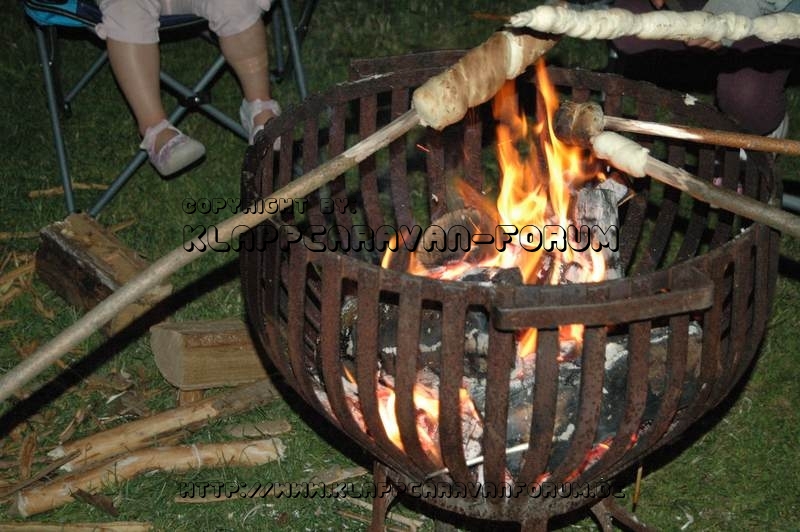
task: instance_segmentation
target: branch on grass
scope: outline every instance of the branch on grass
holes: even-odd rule
[[[146,472],[157,470],[177,472],[191,470],[203,467],[208,468],[224,466],[251,465],[260,465],[282,458],[285,450],[284,444],[278,439],[153,448],[141,450],[119,458],[95,468],[62,477],[47,485],[26,490],[17,494],[16,501],[10,512],[25,517],[54,509],[72,501],[77,490],[91,491],[116,482],[128,480]]]
[[[79,453],[77,457],[62,466],[64,471],[74,471],[80,468],[86,468],[120,454],[137,450],[149,446],[156,440],[188,428],[196,429],[214,419],[253,409],[268,402],[277,396],[277,392],[269,380],[266,380],[237,388],[232,391],[144,418],[59,446],[48,453],[51,458],[58,458],[75,452]]]

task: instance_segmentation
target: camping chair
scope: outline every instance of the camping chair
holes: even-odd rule
[[[57,63],[58,53],[59,29],[76,28],[94,41],[99,42],[93,29],[103,18],[95,2],[88,0],[22,0],[23,7],[33,26],[39,58],[41,63],[58,167],[68,213],[76,212],[75,202],[66,149],[61,129],[61,115],[70,116],[70,103],[108,62],[108,54],[104,47],[100,55],[70,90],[65,93],[62,89]],[[192,110],[198,110],[246,141],[248,136],[241,125],[209,102],[208,92],[222,70],[227,66],[221,53],[193,86],[187,87],[162,70],[160,74],[161,85],[178,99],[178,104],[168,117],[169,121],[176,125]],[[288,0],[281,0],[274,5],[276,10],[272,15],[275,44],[276,67],[271,76],[278,81],[291,70],[302,98],[307,96],[304,70],[300,58],[299,48],[317,0],[306,0],[299,27],[295,26]],[[116,195],[134,174],[147,160],[147,153],[141,149],[113,181],[88,212],[94,218]],[[190,15],[170,15],[161,17],[160,32],[175,32],[182,30],[201,37],[210,42],[217,43],[208,30],[204,19]],[[291,64],[286,63],[284,56],[287,51],[292,60]]]

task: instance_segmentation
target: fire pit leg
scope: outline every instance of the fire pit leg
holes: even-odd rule
[[[397,489],[390,483],[385,466],[376,461],[373,470],[373,483],[378,487],[379,491],[373,500],[372,511],[372,520],[369,528],[370,532],[385,532],[385,522],[389,507],[397,495]],[[390,491],[387,493],[383,493],[383,486],[390,486]]]
[[[652,532],[653,529],[638,521],[638,519],[626,509],[620,506],[611,498],[606,498],[589,508],[597,520],[601,530],[604,532],[613,532],[613,521],[615,520],[626,529],[635,532]]]

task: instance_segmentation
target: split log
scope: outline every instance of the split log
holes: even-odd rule
[[[142,473],[157,470],[177,472],[203,467],[235,466],[240,465],[261,465],[282,458],[285,450],[283,443],[277,439],[153,448],[140,450],[96,468],[69,475],[44,486],[31,489],[17,494],[16,502],[11,510],[21,516],[25,517],[48,511],[61,506],[73,500],[73,493],[77,490],[91,491],[122,480],[129,480]]]
[[[0,523],[0,532],[23,532],[27,531],[36,532],[148,532],[153,530],[152,523],[144,522],[123,521],[125,522],[68,523],[22,522]]]
[[[64,221],[55,222],[41,231],[41,244],[36,255],[36,272],[45,283],[72,305],[85,310],[91,309],[150,265],[145,260],[94,219],[83,213],[69,215]],[[138,300],[120,310],[102,330],[108,337],[124,328],[144,313],[155,303],[172,293],[171,284],[161,283],[151,289]]]
[[[237,385],[249,383],[267,378],[267,373],[245,324],[239,319],[216,320],[161,323],[151,328],[151,347],[159,370],[166,380],[181,390],[194,390]]]
[[[74,471],[80,468],[86,468],[125,452],[130,452],[151,445],[155,439],[169,436],[181,430],[192,430],[216,418],[232,415],[264,404],[279,395],[270,380],[265,380],[247,386],[241,387],[222,395],[208,398],[198,402],[163,412],[147,418],[143,418],[85,438],[58,446],[47,454],[52,458],[59,458],[77,451],[81,454],[61,467],[66,471]]]

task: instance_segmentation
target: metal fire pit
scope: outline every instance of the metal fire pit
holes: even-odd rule
[[[388,478],[399,483],[423,482],[439,468],[422,449],[417,433],[412,391],[418,370],[424,367],[439,376],[441,458],[449,473],[442,478],[467,485],[477,479],[465,460],[459,410],[459,391],[464,373],[465,316],[471,311],[485,315],[490,325],[482,440],[482,482],[498,486],[510,481],[506,441],[510,374],[515,360],[515,331],[535,326],[539,332],[528,449],[518,456],[513,481],[531,487],[546,473],[554,484],[569,478],[599,441],[601,417],[615,411],[616,420],[608,452],[573,480],[582,483],[606,481],[660,447],[678,438],[691,424],[723,400],[751,363],[764,332],[776,279],[778,241],[776,232],[695,200],[681,192],[646,179],[636,182],[637,195],[620,209],[620,252],[627,278],[603,283],[556,286],[493,286],[469,282],[444,282],[380,268],[380,254],[363,251],[310,251],[311,241],[288,243],[285,238],[270,243],[275,225],[256,228],[244,241],[258,246],[241,252],[243,285],[249,318],[269,357],[296,393],[377,459],[377,480]],[[444,132],[416,129],[368,159],[329,186],[282,212],[281,225],[333,227],[425,225],[453,209],[447,185],[449,177],[459,174],[478,191],[487,187],[480,156],[495,142],[490,109],[481,107]],[[439,52],[357,64],[360,79],[339,86],[271,122],[255,149],[248,152],[243,177],[243,195],[248,198],[266,197],[299,174],[307,172],[408,110],[411,90],[456,59],[459,53]],[[578,101],[601,100],[605,114],[734,130],[734,125],[711,107],[645,83],[585,71],[550,68],[551,79],[565,97]],[[722,176],[724,186],[763,201],[774,201],[778,193],[770,162],[763,154],[750,154],[744,163],[736,150],[641,138],[654,154],[707,180]],[[425,499],[431,505],[475,518],[522,523],[525,530],[546,528],[548,519],[597,502],[608,492],[587,497],[497,496],[487,493]],[[558,327],[576,322],[586,324],[577,407],[570,415],[574,429],[553,464],[558,387]],[[386,325],[380,309],[396,310],[397,354],[392,372],[397,399],[396,411],[404,452],[389,440],[381,422],[376,397],[379,334]],[[626,335],[629,348],[623,393],[612,405],[604,397],[604,356],[610,332]],[[441,346],[435,357],[418,357],[422,314],[431,309],[441,329]],[[353,352],[345,357],[342,310],[345,301],[357,301],[358,317],[352,332]],[[655,360],[650,348],[650,334],[656,327],[670,327],[665,357]],[[357,383],[363,420],[356,420],[344,389],[346,379]],[[521,103],[533,99],[533,75],[517,79]],[[689,345],[690,322],[703,327],[699,356]],[[408,182],[421,171],[427,175],[424,184],[413,188]],[[389,498],[376,498],[377,515],[385,511]],[[331,207],[330,198],[348,202],[344,211]],[[278,153],[270,148],[279,135],[284,148]]]

